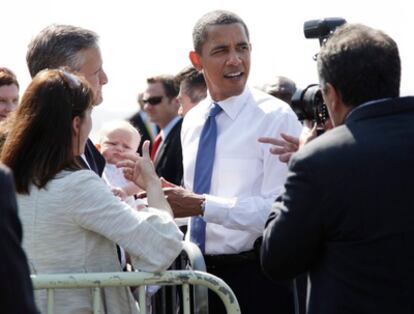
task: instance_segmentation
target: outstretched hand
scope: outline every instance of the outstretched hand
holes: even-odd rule
[[[295,153],[299,148],[307,143],[313,139],[317,136],[317,126],[315,125],[311,128],[306,126],[306,123],[299,138],[283,133],[281,133],[281,137],[280,139],[268,137],[261,137],[257,140],[262,143],[275,145],[269,149],[271,154],[278,155],[281,162],[288,163],[293,153]]]
[[[129,153],[123,154],[124,160],[118,163],[117,162],[117,167],[122,168],[125,178],[133,182],[141,188],[147,190],[148,185],[156,180],[158,182],[158,177],[155,171],[153,163],[150,158],[149,151],[149,141],[145,141],[143,145],[143,150],[142,157],[137,154],[133,154]]]
[[[257,140],[262,143],[275,145],[269,149],[271,154],[278,155],[280,161],[287,163],[290,159],[291,155],[299,149],[299,138],[295,137],[282,133],[281,134],[281,139],[274,138],[268,137],[261,137]]]

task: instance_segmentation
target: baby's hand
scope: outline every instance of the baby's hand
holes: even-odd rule
[[[114,196],[118,197],[122,200],[124,201],[128,197],[127,193],[120,188],[115,187],[111,189],[111,190],[114,195]]]

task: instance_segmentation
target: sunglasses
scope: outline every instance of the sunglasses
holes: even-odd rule
[[[156,105],[160,104],[162,101],[164,96],[155,96],[153,97],[149,97],[148,99],[144,99],[141,101],[145,104],[149,103],[148,104],[153,106]]]

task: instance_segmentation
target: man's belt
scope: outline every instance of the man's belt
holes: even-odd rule
[[[249,251],[243,252],[236,254],[230,254],[208,255],[204,255],[204,257],[207,267],[221,266],[230,265],[240,264],[253,261],[258,260],[258,255],[256,251],[255,250],[251,250]]]

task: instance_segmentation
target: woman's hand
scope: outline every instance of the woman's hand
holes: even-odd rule
[[[159,179],[155,171],[153,163],[150,158],[149,151],[149,141],[145,141],[143,145],[143,152],[142,157],[137,154],[123,154],[124,160],[118,163],[117,162],[117,167],[123,168],[123,172],[126,179],[130,180],[141,188],[147,190],[149,184],[153,184],[155,181],[159,186]]]

